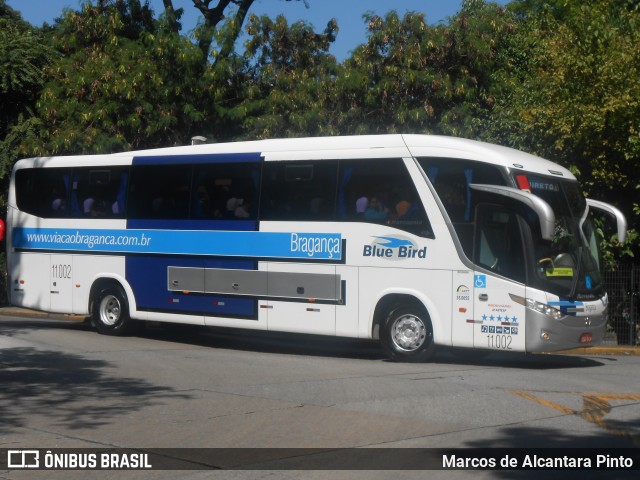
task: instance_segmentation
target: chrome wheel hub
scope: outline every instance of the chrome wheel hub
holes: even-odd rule
[[[392,339],[397,348],[407,351],[413,351],[421,347],[424,343],[427,337],[427,332],[424,323],[417,317],[413,315],[405,315],[395,320],[391,331]]]
[[[116,324],[120,318],[121,314],[121,307],[120,302],[116,296],[112,295],[107,295],[101,300],[99,312],[101,321],[106,325],[112,326]]]

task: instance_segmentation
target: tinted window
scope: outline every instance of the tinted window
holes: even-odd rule
[[[335,218],[337,167],[337,162],[329,161],[317,162],[267,162],[264,166],[260,218],[266,220],[287,220],[314,221],[331,220]]]
[[[468,222],[473,221],[474,210],[473,205],[473,191],[468,187],[471,183],[507,186],[506,178],[496,166],[480,162],[463,160],[452,158],[434,158],[429,157],[417,159],[434,187],[452,222]]]
[[[190,188],[192,169],[192,165],[141,165],[133,167],[129,198],[128,217],[138,219],[186,219],[189,215]]]
[[[123,217],[125,211],[128,175],[128,167],[105,167],[95,168],[81,168],[73,170],[72,185],[70,196],[70,204],[71,216],[78,217]]]
[[[259,182],[260,174],[259,165],[238,163],[236,164],[218,164],[198,165],[194,166],[194,184],[191,202],[191,217],[197,219],[255,219],[257,215]]]
[[[45,218],[67,217],[78,218],[87,216],[100,217],[119,217],[123,216],[129,167],[104,167],[95,168],[56,168],[24,169],[16,171],[16,192],[18,207],[25,212]]]
[[[341,220],[383,224],[426,237],[432,237],[433,233],[430,224],[413,182],[402,159],[367,159],[365,160],[351,160],[341,162],[338,198],[338,215]]]
[[[70,209],[68,194],[71,178],[71,169],[21,169],[16,172],[16,195],[18,208],[30,214],[45,218],[56,217],[65,217],[69,215]]]
[[[526,265],[524,255],[523,242],[517,214],[498,205],[481,204],[477,208],[477,226],[475,238],[474,261],[477,265],[508,278],[524,283],[526,276]]]

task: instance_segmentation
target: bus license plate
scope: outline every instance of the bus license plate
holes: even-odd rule
[[[591,343],[592,341],[592,333],[583,333],[580,338],[580,343]]]

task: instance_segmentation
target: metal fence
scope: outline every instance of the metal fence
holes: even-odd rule
[[[640,345],[640,326],[638,298],[640,287],[640,265],[618,264],[612,269],[604,273],[604,282],[609,298],[609,320],[608,331],[605,337],[605,344],[624,345]]]

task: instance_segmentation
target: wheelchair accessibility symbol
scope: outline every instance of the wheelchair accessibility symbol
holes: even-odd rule
[[[486,275],[475,275],[474,278],[474,284],[475,288],[486,288]]]

